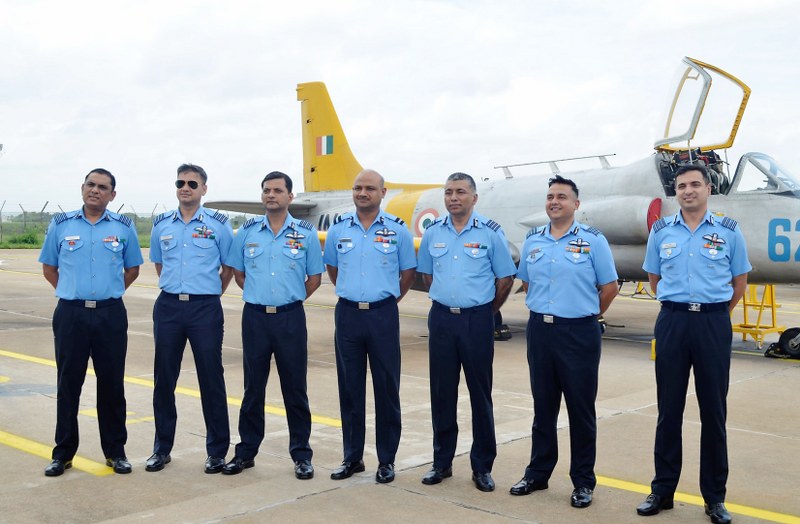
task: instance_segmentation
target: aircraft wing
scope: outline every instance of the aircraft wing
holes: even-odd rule
[[[220,210],[259,215],[263,215],[265,211],[263,203],[259,201],[210,201],[203,203],[204,207]],[[302,201],[292,202],[289,206],[289,211],[294,217],[301,212],[305,212],[318,206],[316,202],[305,200]]]

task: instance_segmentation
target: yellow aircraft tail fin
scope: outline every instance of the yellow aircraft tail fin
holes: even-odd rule
[[[352,153],[325,85],[322,81],[297,84],[297,98],[301,103],[304,175],[304,188],[306,192],[328,191],[350,189],[353,181],[362,168]]]

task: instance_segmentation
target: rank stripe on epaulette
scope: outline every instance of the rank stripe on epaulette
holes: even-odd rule
[[[173,212],[165,212],[158,215],[153,218],[153,225],[156,225],[165,219],[171,216],[173,216]]]
[[[227,223],[228,219],[228,217],[219,211],[215,211],[212,215],[212,219],[213,218],[223,224]]]
[[[116,215],[114,218],[123,224],[128,227],[132,227],[133,223],[131,219],[129,217],[122,215]]]
[[[392,215],[392,220],[401,225],[405,225],[405,221],[399,217],[393,216]]]
[[[653,224],[652,229],[655,232],[657,232],[663,228],[666,227],[667,223],[664,217],[660,218]]]
[[[584,230],[593,234],[597,236],[601,236],[602,232],[598,229],[592,226],[584,225],[583,228]]]
[[[488,219],[485,223],[485,225],[496,232],[501,228],[500,224],[491,219]]]
[[[299,226],[309,230],[314,230],[314,228],[313,224],[308,221],[304,220],[302,220],[298,222]]]
[[[334,218],[333,224],[337,224],[343,220],[344,220],[345,216],[346,215],[339,215]]]
[[[426,229],[430,228],[431,227],[435,224],[438,224],[442,222],[442,221],[441,217],[439,217],[430,222],[425,228]]]
[[[59,224],[65,221],[69,218],[67,214],[68,213],[58,213],[57,214],[53,216],[53,221],[57,224]]]
[[[257,221],[262,217],[254,217],[249,219],[242,225],[242,229],[245,229],[250,227],[257,223]]]
[[[727,228],[731,230],[735,230],[737,225],[737,221],[728,217],[723,217],[721,223],[722,226]]]

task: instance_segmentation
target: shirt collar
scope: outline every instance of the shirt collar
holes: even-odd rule
[[[105,209],[103,214],[100,218],[99,220],[103,220],[110,221],[111,217],[110,217],[108,209]],[[78,211],[75,216],[75,218],[85,218],[84,210],[83,205]]]
[[[278,233],[274,236],[277,238],[279,236],[290,226],[293,230],[296,226],[294,219],[288,212],[286,218]],[[262,218],[261,230],[269,228],[269,219],[266,213]]]
[[[385,225],[385,217],[384,213],[382,209],[380,209],[378,214],[373,222],[366,231],[368,231],[376,224]],[[354,211],[350,217],[350,227],[355,227],[357,223],[361,227],[360,221],[357,221],[357,212]]]
[[[701,223],[707,222],[711,225],[715,225],[714,217],[708,209],[705,214]],[[675,216],[672,222],[672,225],[680,224],[685,225],[685,222],[682,215],[682,211],[679,211]]]
[[[467,223],[462,232],[467,230],[471,228],[482,228],[483,226],[477,213],[473,211]],[[452,220],[449,212],[442,222],[443,227],[449,227],[454,230],[456,230],[452,224]]]
[[[568,234],[576,235],[580,232],[580,227],[574,219],[567,233],[565,234],[570,235]],[[540,234],[543,236],[547,236],[553,238],[551,234],[551,223],[548,223],[546,227],[544,228]]]

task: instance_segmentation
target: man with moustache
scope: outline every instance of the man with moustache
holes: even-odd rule
[[[706,166],[688,164],[677,169],[675,179],[676,199],[681,208],[677,214],[662,218],[655,222],[650,233],[643,268],[648,274],[651,287],[662,306],[655,324],[656,354],[655,366],[658,410],[654,455],[655,475],[651,483],[651,493],[637,509],[638,515],[649,516],[674,507],[674,494],[680,477],[682,461],[682,424],[690,369],[693,373],[701,424],[700,488],[705,504],[705,512],[714,524],[728,524],[732,519],[724,504],[728,471],[726,421],[732,333],[730,313],[746,291],[748,273],[752,268],[748,260],[744,238],[735,220],[708,212],[708,199],[711,192],[710,178]]]
[[[59,476],[70,468],[79,443],[78,414],[81,390],[85,379],[88,362],[91,356],[97,381],[97,411],[101,445],[108,466],[117,474],[128,474],[132,469],[124,450],[127,438],[124,376],[127,347],[127,313],[121,297],[139,274],[139,267],[143,261],[135,227],[129,218],[107,210],[107,206],[116,196],[116,179],[107,169],[97,168],[87,174],[81,188],[84,205],[80,210],[56,214],[50,223],[39,259],[43,266],[44,277],[55,289],[55,294],[59,299],[53,317],[53,328],[58,379],[57,386],[57,420],[52,461],[45,469],[45,476]]]
[[[473,441],[470,457],[473,472],[472,479],[478,489],[487,493],[496,487],[490,473],[497,453],[491,393],[494,346],[494,315],[508,297],[516,270],[504,235],[499,224],[474,212],[478,196],[474,178],[464,173],[454,173],[447,178],[444,190],[444,199],[448,215],[435,221],[425,230],[418,254],[418,269],[430,290],[429,295],[433,302],[429,315],[429,356],[434,458],[432,469],[423,476],[422,483],[428,485],[437,484],[452,476],[452,461],[456,450],[458,431],[456,416],[460,373],[463,366],[471,401]]]
[[[170,454],[174,443],[177,418],[175,391],[186,341],[190,342],[196,367],[206,431],[206,452],[205,473],[219,473],[224,466],[230,439],[227,399],[222,358],[224,319],[220,297],[232,279],[232,269],[225,265],[233,236],[227,217],[219,212],[212,212],[202,206],[201,201],[207,190],[207,174],[201,166],[184,164],[177,168],[176,192],[179,208],[155,217],[151,234],[150,259],[155,265],[162,291],[153,307],[153,326],[155,343],[153,404],[156,430],[153,453],[146,463],[146,471],[161,471],[171,460]]]
[[[245,392],[239,415],[239,434],[242,441],[236,445],[234,458],[224,467],[223,474],[234,475],[254,466],[254,459],[265,434],[265,391],[269,374],[271,357],[275,357],[289,430],[289,451],[295,466],[295,477],[302,480],[314,478],[314,469],[311,463],[313,453],[309,443],[311,428],[311,416],[307,393],[307,330],[303,302],[320,286],[323,269],[321,250],[317,232],[310,222],[294,219],[288,210],[293,198],[291,177],[274,170],[262,179],[262,201],[266,209],[265,216],[249,219],[241,228],[234,239],[229,258],[237,285],[243,289],[242,337]]]
[[[324,256],[328,274],[339,298],[335,311],[335,345],[343,435],[344,461],[330,476],[335,480],[349,478],[355,473],[364,471],[366,369],[368,360],[373,380],[376,416],[376,445],[379,463],[375,478],[378,483],[391,483],[395,477],[394,464],[401,433],[401,415],[399,393],[400,369],[399,313],[397,304],[407,292],[414,281],[416,263],[412,236],[402,220],[381,210],[380,205],[386,193],[383,176],[373,170],[365,169],[357,176],[353,184],[353,198],[356,210],[338,218],[327,233]]]
[[[527,329],[527,354],[535,415],[532,427],[532,448],[530,462],[522,479],[509,490],[512,495],[527,495],[537,490],[546,489],[558,459],[557,420],[563,395],[568,410],[571,459],[570,475],[574,488],[570,498],[571,506],[582,509],[591,505],[596,482],[595,469],[597,431],[595,405],[601,349],[601,332],[597,317],[607,309],[618,292],[617,275],[608,242],[599,230],[577,222],[574,216],[580,205],[578,188],[573,181],[557,175],[549,180],[545,209],[550,220],[549,224],[532,230],[523,245],[522,257],[517,276],[522,280],[530,313]]]

